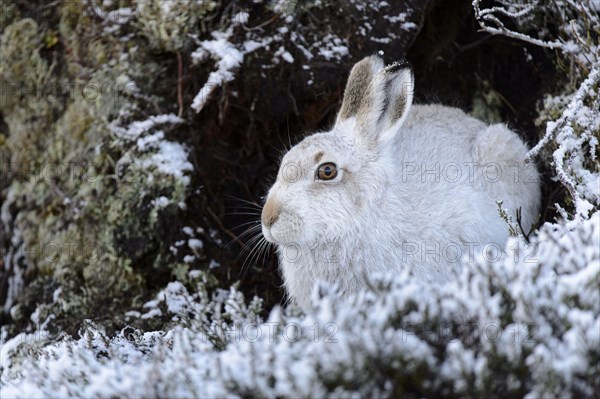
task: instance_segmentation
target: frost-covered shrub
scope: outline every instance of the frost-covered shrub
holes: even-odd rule
[[[568,218],[570,213],[576,219],[589,217],[600,205],[600,160],[596,157],[600,138],[600,47],[598,43],[600,36],[600,7],[597,2],[584,0],[572,1],[526,1],[518,3],[499,1],[497,6],[481,9],[479,0],[474,0],[475,15],[484,31],[494,34],[498,34],[558,51],[559,63],[565,78],[555,86],[558,92],[547,96],[537,122],[546,126],[544,136],[530,152],[530,158],[543,151],[542,162],[550,163],[556,177],[569,194],[567,203],[558,205],[563,217]],[[515,23],[522,29],[527,30],[527,34],[512,30],[506,27],[507,22]]]
[[[600,361],[600,213],[572,228],[547,224],[530,248],[515,239],[508,246],[514,248],[501,263],[479,259],[475,265],[456,272],[455,282],[445,285],[430,285],[409,276],[373,276],[368,289],[358,295],[343,298],[327,287],[319,288],[313,311],[303,316],[276,308],[263,323],[256,317],[260,303],[246,304],[236,290],[216,292],[210,301],[202,292],[190,294],[180,283],[172,283],[145,307],[148,312],[131,317],[172,317],[173,329],[145,333],[128,327],[112,339],[92,324],[82,328],[79,339],[64,337],[39,343],[40,336],[23,334],[5,343],[2,355],[2,397],[84,396],[173,397],[255,396],[268,397],[328,396],[459,397],[592,397],[600,388],[598,377]]]

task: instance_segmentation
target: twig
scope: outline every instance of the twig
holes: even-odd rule
[[[241,246],[245,246],[245,243],[240,240],[239,239],[235,234],[225,227],[219,217],[214,213],[210,207],[206,207],[207,211],[215,221],[221,229],[223,231],[228,235],[237,243]]]
[[[497,13],[514,18],[522,17],[532,11],[534,8],[533,6],[525,7],[521,11],[511,12],[502,7],[494,7],[482,10],[480,8],[480,0],[473,0],[472,4],[474,9],[475,17],[482,29],[482,30],[495,35],[501,35],[543,47],[554,49],[564,48],[564,43],[559,41],[545,41],[531,37],[527,35],[507,29],[504,25],[493,13]],[[487,25],[486,22],[492,22],[495,26],[495,27]]]
[[[268,20],[256,26],[252,27],[248,27],[243,24],[241,25],[244,30],[247,31],[252,31],[263,28],[264,27],[268,25],[274,21],[280,16],[277,15],[275,15]]]
[[[179,109],[178,113],[178,117],[181,117],[183,113],[183,100],[182,87],[183,69],[183,65],[181,53],[178,49],[176,53],[177,54],[178,66],[178,74],[177,87],[178,103]]]
[[[297,105],[296,99],[295,98],[291,90],[291,82],[290,82],[287,87],[287,92],[288,96],[290,99],[291,100],[294,113],[296,116],[300,115]]]
[[[548,124],[546,132],[544,136],[526,155],[526,162],[530,162],[531,159],[538,154],[543,147],[550,141],[557,129],[561,129],[575,117],[575,110],[581,107],[586,94],[588,94],[592,87],[600,81],[600,66],[595,66],[581,85],[564,111],[559,119],[554,123],[552,125]]]
[[[527,243],[531,243],[529,237],[532,233],[533,229],[528,232],[530,233],[526,233],[522,225],[522,209],[520,206],[516,211],[516,220],[519,228],[521,232]]]

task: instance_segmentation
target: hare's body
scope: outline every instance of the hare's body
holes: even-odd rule
[[[517,135],[502,125],[488,126],[457,109],[436,105],[410,106],[412,83],[401,71],[382,68],[381,62],[372,57],[355,66],[353,74],[370,74],[368,84],[348,85],[338,121],[331,132],[313,134],[297,145],[285,156],[276,182],[263,209],[263,233],[268,240],[276,243],[286,288],[291,297],[302,306],[308,306],[315,282],[320,279],[336,284],[342,292],[353,292],[364,285],[365,276],[375,272],[407,269],[427,280],[446,280],[448,270],[468,258],[484,253],[493,258],[503,249],[508,236],[508,227],[499,215],[497,201],[503,201],[502,206],[514,219],[517,208],[522,208],[522,226],[530,226],[537,214],[539,187],[536,168],[523,162],[527,148]],[[338,173],[332,179],[326,175],[327,165]],[[353,93],[362,98],[352,98]]]

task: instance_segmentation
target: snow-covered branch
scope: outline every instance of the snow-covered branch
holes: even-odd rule
[[[593,209],[600,206],[600,172],[597,167],[596,150],[600,133],[599,89],[600,85],[600,50],[597,43],[597,38],[600,33],[600,17],[598,13],[600,7],[597,3],[580,0],[556,1],[554,7],[533,0],[517,5],[506,2],[498,2],[502,5],[481,9],[479,0],[473,0],[473,6],[476,19],[484,31],[505,36],[539,46],[558,50],[560,56],[569,61],[572,66],[572,75],[579,84],[572,93],[566,92],[546,100],[546,107],[560,103],[566,103],[559,109],[560,117],[546,120],[546,133],[527,155],[527,161],[540,154],[541,150],[553,145],[552,164],[557,178],[567,189],[575,206],[574,218],[589,217]],[[559,33],[556,38],[542,39],[508,29],[499,17],[510,18],[518,25],[523,18],[531,18],[541,12],[554,13],[559,21]]]
[[[481,0],[473,0],[473,6],[476,19],[481,27],[483,31],[496,35],[503,35],[515,39],[527,42],[535,45],[554,49],[563,47],[564,43],[560,41],[548,41],[542,40],[508,29],[500,19],[494,14],[498,14],[515,19],[523,17],[529,14],[534,10],[537,3],[522,5],[511,5],[507,7],[497,6],[482,10],[480,7]],[[490,27],[489,23],[495,25]]]

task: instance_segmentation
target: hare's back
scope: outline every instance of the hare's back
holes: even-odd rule
[[[472,161],[472,148],[477,134],[486,128],[486,124],[468,115],[459,109],[440,105],[413,105],[396,141],[394,151],[400,162],[413,162],[429,164],[434,167],[438,164],[442,166],[449,163],[456,162],[463,163]]]
[[[472,232],[477,232],[476,238],[501,242],[506,238],[506,226],[498,216],[497,201],[502,201],[503,207],[514,217],[518,208],[522,208],[522,218],[527,225],[532,224],[537,213],[540,194],[537,170],[534,165],[524,164],[527,146],[519,136],[502,124],[488,125],[455,108],[437,105],[413,106],[394,146],[398,170],[398,191],[400,196],[411,201],[415,211],[430,215],[432,220],[453,219],[463,232],[457,235],[465,236]]]

